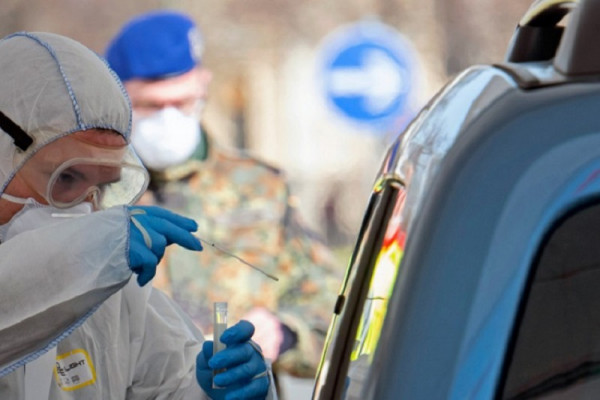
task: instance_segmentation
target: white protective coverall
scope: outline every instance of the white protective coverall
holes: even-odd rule
[[[44,370],[37,381],[49,399],[200,399],[207,398],[195,379],[195,359],[201,348],[202,336],[171,301],[149,285],[139,288],[128,265],[129,216],[126,207],[113,208],[43,226],[17,235],[0,244],[0,398],[4,400],[27,399],[32,385],[27,386],[30,362],[42,355],[56,353],[54,372]],[[41,147],[66,134],[93,128],[113,129],[129,140],[131,117],[129,102],[120,83],[97,55],[78,43],[62,36],[44,33],[22,33],[0,40],[0,111],[7,115],[34,139],[26,150],[18,149],[9,135],[0,130],[0,194],[4,191],[17,169]]]

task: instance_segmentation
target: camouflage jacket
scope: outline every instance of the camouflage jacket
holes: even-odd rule
[[[225,249],[279,278],[278,282],[274,281],[236,260],[207,245],[198,254],[172,245],[167,251],[153,284],[171,296],[207,335],[212,335],[213,301],[228,301],[230,321],[238,321],[251,308],[261,306],[270,310],[298,336],[296,346],[282,354],[273,366],[275,370],[301,377],[314,377],[336,297],[342,281],[343,267],[338,265],[330,252],[301,225],[297,211],[291,203],[287,184],[280,171],[236,150],[226,150],[212,146],[208,158],[203,161],[191,160],[185,164],[152,176],[151,189],[141,202],[148,204],[157,204],[197,220],[199,226],[198,233],[201,238]]]

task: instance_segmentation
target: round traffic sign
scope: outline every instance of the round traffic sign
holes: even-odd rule
[[[325,38],[322,48],[322,71],[323,89],[330,105],[339,113],[356,122],[367,125],[378,130],[384,130],[405,112],[414,77],[413,67],[414,53],[410,44],[398,31],[379,22],[371,21],[365,21],[344,26]]]

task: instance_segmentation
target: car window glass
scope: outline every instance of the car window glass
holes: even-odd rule
[[[579,211],[566,218],[552,231],[540,252],[533,277],[529,285],[522,316],[516,332],[512,354],[507,360],[506,379],[501,387],[501,399],[542,399],[563,400],[600,398],[600,205],[593,205]]]

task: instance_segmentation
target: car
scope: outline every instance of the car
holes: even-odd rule
[[[389,149],[377,176],[333,314],[313,391],[313,400],[348,399],[600,399],[600,46],[600,0],[563,1],[543,0],[534,2],[518,24],[508,48],[506,59],[495,64],[471,66],[446,85],[423,109]]]

